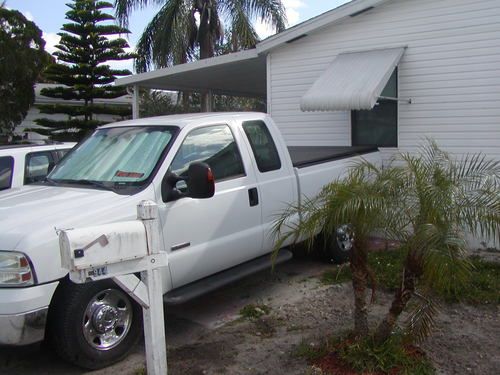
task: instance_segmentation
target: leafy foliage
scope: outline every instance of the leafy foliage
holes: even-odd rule
[[[343,180],[335,181],[325,186],[317,197],[289,207],[275,222],[275,233],[279,234],[277,248],[289,243],[304,240],[312,246],[315,235],[321,231],[333,234],[339,225],[349,223],[354,229],[355,234],[351,257],[351,267],[355,305],[355,332],[360,319],[365,317],[356,314],[357,308],[365,309],[363,289],[364,284],[355,282],[363,270],[374,275],[369,281],[373,286],[377,277],[383,279],[385,275],[391,275],[381,283],[388,283],[395,291],[394,298],[388,312],[375,331],[374,340],[377,345],[384,345],[391,337],[399,317],[411,300],[415,301],[407,322],[407,336],[417,341],[421,341],[432,332],[438,307],[434,299],[436,295],[458,296],[469,287],[474,267],[467,255],[466,233],[492,239],[500,244],[500,162],[487,160],[483,155],[468,155],[460,159],[454,158],[438,148],[433,140],[428,140],[417,155],[405,154],[400,155],[398,162],[387,168],[380,168],[365,161],[354,166]],[[362,256],[366,249],[368,236],[373,233],[382,235],[401,244],[396,263],[387,266],[371,262],[369,256]],[[486,282],[484,286],[487,290],[494,284]],[[292,220],[298,217],[302,220],[296,222]],[[392,272],[385,272],[385,266]]]
[[[54,88],[44,88],[40,94],[53,98],[67,100],[69,104],[43,105],[39,106],[40,112],[47,114],[61,113],[67,115],[69,119],[57,121],[45,118],[39,119],[37,123],[48,128],[44,133],[59,139],[79,139],[88,131],[105,122],[97,119],[96,114],[110,114],[122,117],[130,115],[131,107],[124,109],[117,106],[97,104],[96,99],[114,99],[126,94],[126,88],[111,85],[117,77],[132,74],[127,70],[121,70],[113,69],[105,63],[112,60],[126,60],[132,58],[134,54],[126,53],[125,49],[128,45],[125,39],[113,37],[118,34],[128,33],[128,29],[109,23],[115,18],[104,12],[105,9],[112,8],[112,4],[96,0],[74,0],[67,5],[70,9],[66,14],[66,18],[69,22],[62,26],[61,39],[54,54],[58,58],[58,63],[50,65],[45,73],[46,79],[62,85]]]
[[[138,72],[148,71],[154,66],[158,68],[187,62],[199,57],[201,59],[214,56],[217,45],[228,43],[228,50],[235,51],[241,49],[253,48],[259,39],[251,21],[257,19],[272,26],[275,30],[280,31],[284,30],[286,21],[285,12],[281,0],[265,0],[259,1],[245,0],[115,0],[116,15],[121,24],[126,26],[132,10],[144,8],[150,5],[162,4],[160,10],[146,27],[138,43],[137,50],[139,57],[135,62],[135,67]],[[229,35],[224,43],[224,21]]]
[[[418,349],[404,344],[404,337],[400,334],[395,334],[381,345],[370,337],[361,340],[348,343],[339,346],[339,356],[357,371],[380,372],[386,374],[396,373],[401,374],[419,374],[423,375],[436,373],[434,368]]]
[[[269,314],[271,310],[267,305],[261,304],[249,304],[245,306],[239,312],[241,316],[250,319],[256,319]]]
[[[6,9],[0,4],[0,125],[0,134],[10,135],[16,126],[22,122],[35,98],[34,85],[42,70],[49,60],[49,56],[44,49],[45,43],[42,37],[42,32],[33,22],[26,19],[19,11]]]

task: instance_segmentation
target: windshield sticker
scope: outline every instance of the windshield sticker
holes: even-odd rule
[[[144,175],[144,173],[134,172],[129,172],[118,170],[115,174],[116,177],[133,178],[142,178]]]

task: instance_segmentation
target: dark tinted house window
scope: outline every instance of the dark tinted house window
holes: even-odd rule
[[[194,162],[205,162],[211,167],[216,181],[243,176],[245,173],[240,153],[230,128],[226,125],[214,125],[201,128],[192,131],[187,135],[172,162],[169,170],[178,175],[184,175],[187,171],[190,164]]]
[[[257,164],[258,168],[260,172],[267,172],[280,169],[281,167],[281,163],[277,149],[270,133],[267,127],[263,121],[258,120],[256,121],[243,122],[243,128],[252,148]]]
[[[14,161],[12,157],[0,157],[0,190],[2,190],[9,189],[11,186],[13,170],[14,165]]]
[[[389,100],[379,99],[378,103],[372,110],[352,111],[351,115],[352,125],[352,146],[374,145],[381,147],[397,147],[397,135],[398,131],[397,126],[398,109],[397,105],[397,101]],[[397,98],[398,94],[397,89],[397,70],[395,70],[381,95],[387,97]]]

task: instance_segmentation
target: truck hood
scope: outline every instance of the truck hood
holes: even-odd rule
[[[60,268],[58,237],[58,229],[66,229],[89,226],[119,221],[136,219],[136,206],[142,199],[154,199],[154,191],[151,187],[131,196],[117,194],[111,191],[94,189],[52,186],[37,186],[33,185],[11,190],[0,194],[0,250],[15,250],[28,254],[37,267],[37,259],[45,263],[47,258],[51,259],[52,267]]]

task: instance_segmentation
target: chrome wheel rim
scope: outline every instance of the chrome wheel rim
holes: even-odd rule
[[[337,228],[336,235],[336,239],[338,246],[341,251],[347,252],[351,250],[353,246],[354,238],[354,233],[350,225],[346,224],[344,224]]]
[[[125,293],[116,289],[106,289],[98,293],[92,298],[88,304],[83,317],[83,332],[85,339],[90,346],[98,350],[108,350],[113,348],[123,341],[129,331],[132,321],[133,310],[131,302]]]

